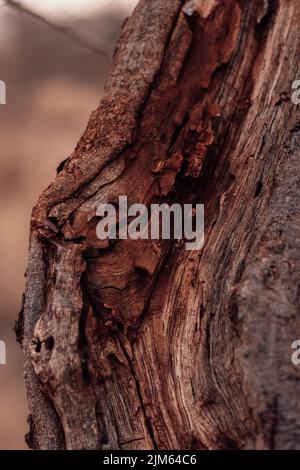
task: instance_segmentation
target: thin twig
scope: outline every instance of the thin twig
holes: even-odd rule
[[[99,54],[106,57],[109,57],[109,53],[108,50],[100,49],[93,44],[78,35],[73,31],[64,26],[58,25],[47,19],[37,13],[26,7],[19,2],[14,0],[4,0],[3,6],[7,6],[12,8],[37,20],[67,37],[74,42],[83,47],[91,52]]]

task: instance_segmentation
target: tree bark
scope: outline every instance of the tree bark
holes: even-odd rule
[[[297,107],[290,101],[291,85],[298,73],[300,4],[295,0],[230,0],[222,1],[141,0],[123,28],[103,96],[73,154],[60,167],[55,181],[42,194],[32,213],[29,259],[24,309],[17,326],[25,357],[25,374],[30,414],[29,444],[36,449],[291,449],[300,448],[300,371],[291,363],[291,344],[299,332],[300,210],[299,206],[300,126]],[[203,203],[205,207],[205,245],[200,251],[186,251],[182,241],[142,240],[123,240],[106,245],[96,238],[96,207],[101,203],[117,203],[119,195],[127,195],[129,203]]]

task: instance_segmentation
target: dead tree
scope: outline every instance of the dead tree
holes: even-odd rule
[[[26,360],[25,371],[30,417],[29,444],[36,449],[293,449],[300,446],[300,372],[291,362],[291,344],[299,331],[300,214],[299,210],[300,134],[299,108],[291,102],[292,84],[298,74],[300,3],[296,0],[194,0],[141,0],[130,19],[124,24],[104,94],[73,154],[60,165],[55,181],[44,191],[32,213],[25,305],[17,327]],[[115,203],[120,195],[127,195],[129,202],[205,203],[205,245],[201,251],[186,251],[181,241],[125,240],[106,244],[96,238],[96,207],[103,202]]]

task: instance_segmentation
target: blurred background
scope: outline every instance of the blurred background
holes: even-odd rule
[[[0,206],[2,226],[0,232],[0,338],[7,343],[7,365],[0,365],[0,449],[27,449],[23,436],[28,431],[25,387],[23,381],[22,356],[12,328],[21,304],[27,258],[27,248],[31,208],[44,188],[48,186],[55,176],[57,165],[71,153],[86,125],[91,111],[96,108],[103,92],[103,85],[109,69],[112,54],[123,22],[133,9],[138,0],[21,0],[17,2],[0,1],[0,79],[6,82],[7,90],[6,105],[0,105]]]

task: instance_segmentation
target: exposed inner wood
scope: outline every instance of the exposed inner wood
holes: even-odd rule
[[[298,66],[300,4],[295,0],[211,1],[141,0],[131,18],[124,25],[104,96],[73,153],[61,168],[54,183],[43,193],[33,211],[23,327],[20,320],[31,423],[30,444],[39,449],[262,449],[299,447],[300,435],[299,373],[290,363],[290,345],[299,329],[300,214],[299,209],[299,112],[289,99],[292,81],[297,78]],[[205,203],[205,245],[201,251],[185,251],[183,241],[125,240],[105,244],[96,238],[96,208],[101,202],[117,204],[119,195],[127,195],[129,203]]]

